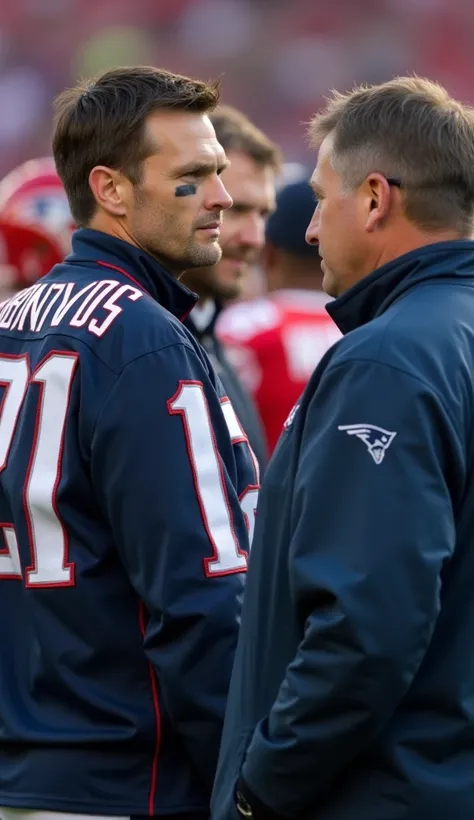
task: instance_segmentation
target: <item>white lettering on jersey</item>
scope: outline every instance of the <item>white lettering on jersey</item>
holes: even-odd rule
[[[118,315],[122,312],[123,308],[117,305],[117,300],[128,293],[127,298],[131,301],[136,301],[142,297],[143,293],[138,289],[128,285],[122,285],[105,303],[102,307],[106,312],[107,310],[109,314],[100,325],[96,318],[92,319],[88,327],[90,332],[100,337],[105,333]]]
[[[0,305],[0,329],[9,330],[25,330],[38,333],[44,327],[49,316],[49,327],[58,327],[64,320],[71,327],[86,327],[89,332],[99,337],[105,333],[124,309],[118,302],[124,296],[130,301],[136,301],[144,295],[142,291],[130,285],[122,285],[116,279],[93,281],[76,292],[76,283],[54,283],[50,284],[40,283],[21,292]],[[76,308],[74,314],[68,317],[72,308]],[[105,311],[105,317],[99,311]]]
[[[3,303],[0,310],[0,328],[5,329],[9,329],[26,301],[30,299],[30,294],[37,291],[39,286],[36,285],[29,289],[22,291]]]
[[[8,319],[6,317],[4,327],[9,330],[18,329],[23,330],[25,319],[34,301],[44,292],[46,285],[36,285],[31,288],[22,292],[17,296],[21,297],[23,295],[27,296],[21,302],[20,309],[10,315]]]
[[[60,306],[56,311],[50,323],[51,327],[55,327],[59,325],[65,317],[66,314],[74,304],[76,304],[81,298],[86,296],[98,283],[96,282],[91,282],[74,295],[72,295],[72,292],[75,287],[75,283],[69,283],[66,288],[66,292]]]
[[[53,307],[59,299],[63,293],[66,287],[66,283],[56,283],[51,288],[51,292],[55,291],[52,299],[48,303],[48,304],[35,328],[38,333],[41,330],[47,318]]]
[[[112,290],[116,289],[117,282],[113,280],[102,280],[91,290],[78,309],[69,321],[70,327],[81,327],[85,325],[94,311],[103,300]]]
[[[239,497],[240,504],[243,512],[249,536],[249,544],[251,548],[254,534],[257,504],[260,487],[260,470],[258,462],[248,439],[240,423],[229,398],[226,397],[220,400],[222,408],[231,439],[233,445],[240,443],[244,443],[247,445],[253,464],[255,476],[255,483],[247,486]]]

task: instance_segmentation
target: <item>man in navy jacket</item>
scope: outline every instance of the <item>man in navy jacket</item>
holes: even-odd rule
[[[212,803],[213,818],[350,820],[463,820],[474,815],[474,483],[474,244],[471,240],[474,212],[474,112],[453,100],[440,86],[415,78],[404,78],[334,97],[310,127],[313,141],[320,151],[312,182],[319,203],[307,232],[308,242],[319,243],[326,292],[337,298],[326,308],[345,335],[323,358],[287,423],[264,480],[249,571],[243,616]]]
[[[92,84],[65,92],[58,101],[54,140],[55,159],[77,224],[71,255],[34,286],[0,307],[0,516],[0,655],[0,817],[31,815],[28,810],[77,815],[207,817],[237,633],[258,481],[253,453],[207,357],[182,324],[196,298],[177,281],[184,268],[217,262],[220,215],[232,203],[219,177],[227,161],[206,113],[218,102],[218,88],[151,68],[111,70]]]

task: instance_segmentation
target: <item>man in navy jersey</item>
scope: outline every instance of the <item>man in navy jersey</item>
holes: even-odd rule
[[[64,92],[57,100],[53,146],[55,161],[77,225],[71,255],[35,285],[0,306],[0,536],[0,817],[74,815],[206,818],[237,635],[244,578],[258,488],[258,469],[246,438],[205,354],[182,324],[196,297],[177,281],[184,269],[217,263],[221,253],[218,242],[222,211],[233,203],[219,177],[228,162],[207,115],[219,101],[218,87],[155,69],[141,67],[109,71],[94,82]]]

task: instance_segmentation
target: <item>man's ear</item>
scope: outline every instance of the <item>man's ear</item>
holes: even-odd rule
[[[124,217],[127,211],[126,202],[125,179],[120,171],[104,166],[95,166],[91,171],[89,177],[89,184],[94,197],[98,206],[112,216],[119,217]]]
[[[385,177],[381,174],[377,173],[373,173],[367,177],[364,183],[363,193],[367,210],[366,229],[370,232],[376,231],[387,217],[390,209],[391,197],[392,193],[391,188]]]

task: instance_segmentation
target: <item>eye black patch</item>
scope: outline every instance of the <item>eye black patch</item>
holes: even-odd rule
[[[196,194],[197,188],[194,184],[184,184],[176,187],[175,192],[175,197],[181,197],[190,196]]]

